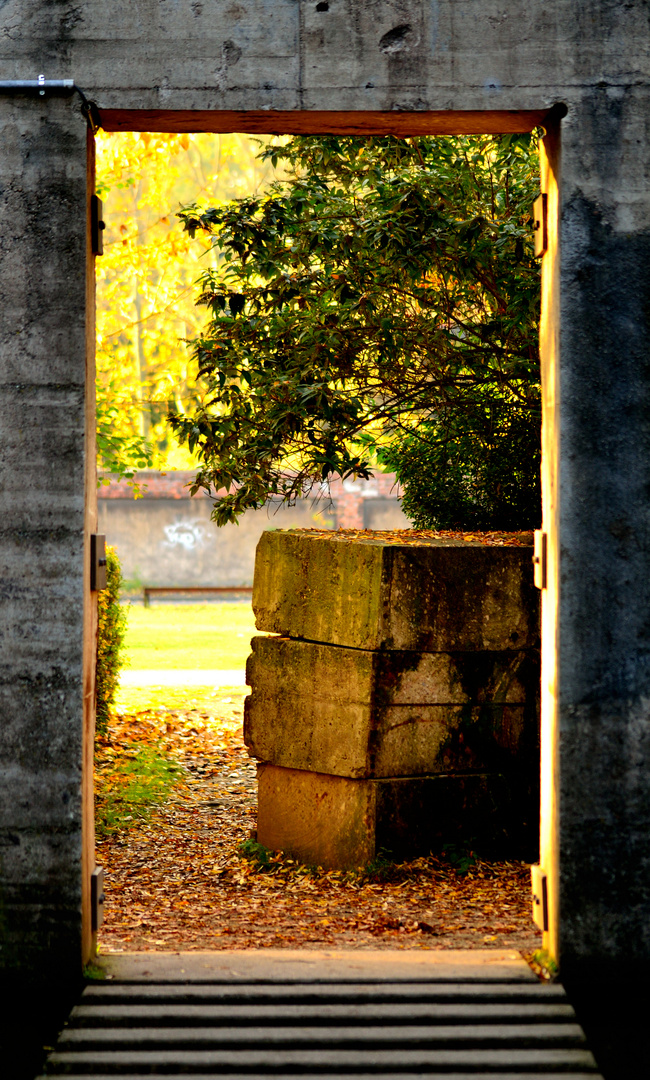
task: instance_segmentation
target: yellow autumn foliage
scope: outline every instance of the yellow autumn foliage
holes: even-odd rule
[[[99,133],[97,137],[97,192],[104,201],[104,255],[96,260],[97,286],[97,386],[99,467],[129,475],[139,467],[191,468],[195,463],[186,448],[179,447],[165,420],[170,403],[183,412],[200,398],[185,340],[196,337],[206,317],[205,309],[194,307],[195,281],[214,256],[205,238],[192,239],[182,230],[175,213],[184,205],[198,201],[213,204],[254,193],[273,179],[272,165],[256,160],[261,143],[269,138],[238,134]]]

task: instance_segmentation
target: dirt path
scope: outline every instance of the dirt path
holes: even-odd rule
[[[542,942],[530,918],[529,868],[518,862],[477,863],[462,875],[444,860],[429,857],[398,866],[379,866],[374,873],[312,872],[278,856],[265,866],[237,852],[241,843],[254,835],[256,811],[255,765],[249,759],[241,737],[243,692],[234,690],[207,706],[140,712],[119,717],[98,749],[99,777],[105,776],[119,756],[133,752],[133,744],[155,746],[178,762],[185,771],[165,803],[154,810],[147,819],[97,841],[97,860],[106,870],[106,920],[99,935],[102,953],[138,950],[210,949],[260,947],[449,948],[514,948],[531,954]]]

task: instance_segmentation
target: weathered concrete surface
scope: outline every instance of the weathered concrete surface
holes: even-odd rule
[[[368,864],[382,848],[398,857],[416,856],[442,849],[446,843],[472,842],[488,853],[499,854],[516,850],[523,857],[534,858],[537,809],[536,801],[524,798],[515,778],[484,774],[427,776],[416,779],[353,779],[263,764],[258,767],[259,801],[258,841],[272,850],[283,850],[304,863],[332,868],[350,868]]]
[[[71,76],[106,109],[155,110],[371,110],[420,113],[429,110],[540,110],[562,100],[579,101],[600,88],[642,85],[649,75],[648,10],[642,3],[592,2],[577,9],[561,0],[547,2],[447,0],[434,4],[424,0],[330,0],[328,7],[298,0],[243,0],[227,7],[218,0],[110,0],[87,0],[82,6],[45,0],[8,0],[2,7],[0,49],[5,78],[26,78],[26,71],[61,77]]]
[[[247,680],[253,689],[245,704],[244,736],[251,753],[260,760],[282,766],[352,777],[396,777],[455,771],[522,772],[534,783],[539,769],[538,721],[539,655],[535,650],[504,654],[422,654],[358,650],[281,638],[255,637],[247,666]]]
[[[96,963],[114,983],[223,984],[270,984],[269,995],[273,994],[273,983],[308,982],[312,984],[339,982],[351,984],[394,981],[395,983],[451,981],[510,983],[515,982],[529,984],[536,990],[536,976],[517,950],[484,949],[480,950],[426,950],[274,949],[259,950],[230,950],[165,953],[138,952],[99,956]]]
[[[13,983],[55,975],[60,985],[79,974],[81,961],[83,673],[86,287],[86,124],[66,100],[52,100],[35,109],[30,101],[2,102],[2,149],[0,156],[0,477],[3,511],[0,525],[0,594],[2,602],[0,680],[0,883],[1,969]]]
[[[598,960],[635,963],[650,956],[650,365],[650,188],[649,184],[650,102],[646,89],[602,88],[576,109],[562,136],[563,244],[561,251],[562,304],[559,419],[561,434],[557,692],[559,728],[559,945],[566,971],[582,968],[587,957],[598,972]]]
[[[262,536],[256,553],[253,604],[258,629],[293,637],[362,649],[384,649],[422,652],[491,651],[534,647],[539,645],[539,598],[533,584],[531,569],[532,546],[487,547],[482,543],[445,540],[418,541],[417,545],[345,535],[279,530]]]
[[[650,336],[650,148],[650,8],[627,0],[499,0],[359,0],[330,0],[327,9],[299,0],[243,0],[228,6],[216,0],[89,0],[81,6],[64,0],[7,0],[0,9],[0,58],[3,78],[72,77],[96,100],[113,126],[147,130],[290,130],[421,131],[502,130],[529,125],[557,101],[568,108],[560,140],[552,129],[546,139],[553,197],[550,249],[543,261],[546,309],[542,332],[544,367],[544,524],[549,536],[549,580],[544,605],[543,707],[546,772],[542,813],[552,901],[549,946],[566,966],[646,964],[650,956],[650,773],[646,767],[650,722],[650,648],[646,617],[650,607],[650,424],[647,347]],[[77,340],[82,292],[74,250],[79,241],[78,102],[0,101],[2,240],[4,321],[3,342],[3,471],[21,491],[7,489],[3,524],[12,599],[2,627],[9,653],[4,709],[12,735],[5,760],[18,770],[39,768],[23,752],[23,730],[45,730],[36,751],[50,761],[47,738],[51,728],[64,775],[74,775],[81,720],[78,683],[73,681],[81,624],[65,614],[70,596],[80,596],[78,411],[84,367]],[[41,707],[25,658],[31,626],[52,643],[43,678],[60,680],[63,710]],[[66,917],[35,930],[38,949],[64,950],[71,924]],[[80,884],[70,852],[44,893],[72,897]],[[35,560],[23,558],[28,516],[45,523]],[[69,408],[59,439],[43,440],[40,415],[46,430]],[[28,835],[31,812],[15,810],[12,821]],[[313,114],[322,110],[353,110],[350,118]],[[13,136],[16,111],[24,118],[24,135]],[[27,585],[16,578],[16,561],[26,564]],[[42,404],[47,383],[53,407],[39,413]],[[50,827],[36,815],[30,835]],[[48,146],[46,171],[35,148]],[[18,448],[15,431],[29,433]]]
[[[245,515],[240,524],[218,528],[211,519],[212,503],[208,498],[182,499],[99,499],[99,526],[110,544],[115,546],[120,558],[125,579],[130,586],[213,587],[252,586],[256,543],[263,531],[286,525],[290,527],[326,527],[310,502],[306,501],[296,508],[274,507]]]

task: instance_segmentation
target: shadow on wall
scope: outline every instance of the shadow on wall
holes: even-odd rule
[[[194,474],[189,472],[160,473],[151,471],[138,474],[137,481],[146,487],[143,498],[135,499],[126,482],[113,483],[98,490],[99,530],[118,551],[127,587],[225,587],[252,586],[255,552],[260,535],[267,529],[320,528],[396,529],[409,527],[409,523],[401,509],[395,475],[380,474],[370,480],[334,481],[331,486],[331,499],[308,497],[292,507],[277,503],[256,512],[247,512],[237,525],[228,525],[219,529],[210,519],[212,503],[204,494],[189,498],[187,486]]]

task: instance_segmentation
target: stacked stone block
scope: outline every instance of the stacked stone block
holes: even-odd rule
[[[253,601],[258,629],[277,636],[254,637],[246,675],[253,692],[246,702],[245,738],[251,754],[258,759],[259,797],[258,839],[268,848],[281,848],[306,861],[328,866],[355,866],[369,861],[383,848],[398,856],[420,854],[459,841],[534,857],[538,815],[539,600],[532,581],[532,548],[527,535],[517,546],[403,533],[369,534],[279,530],[263,534],[257,549]]]

